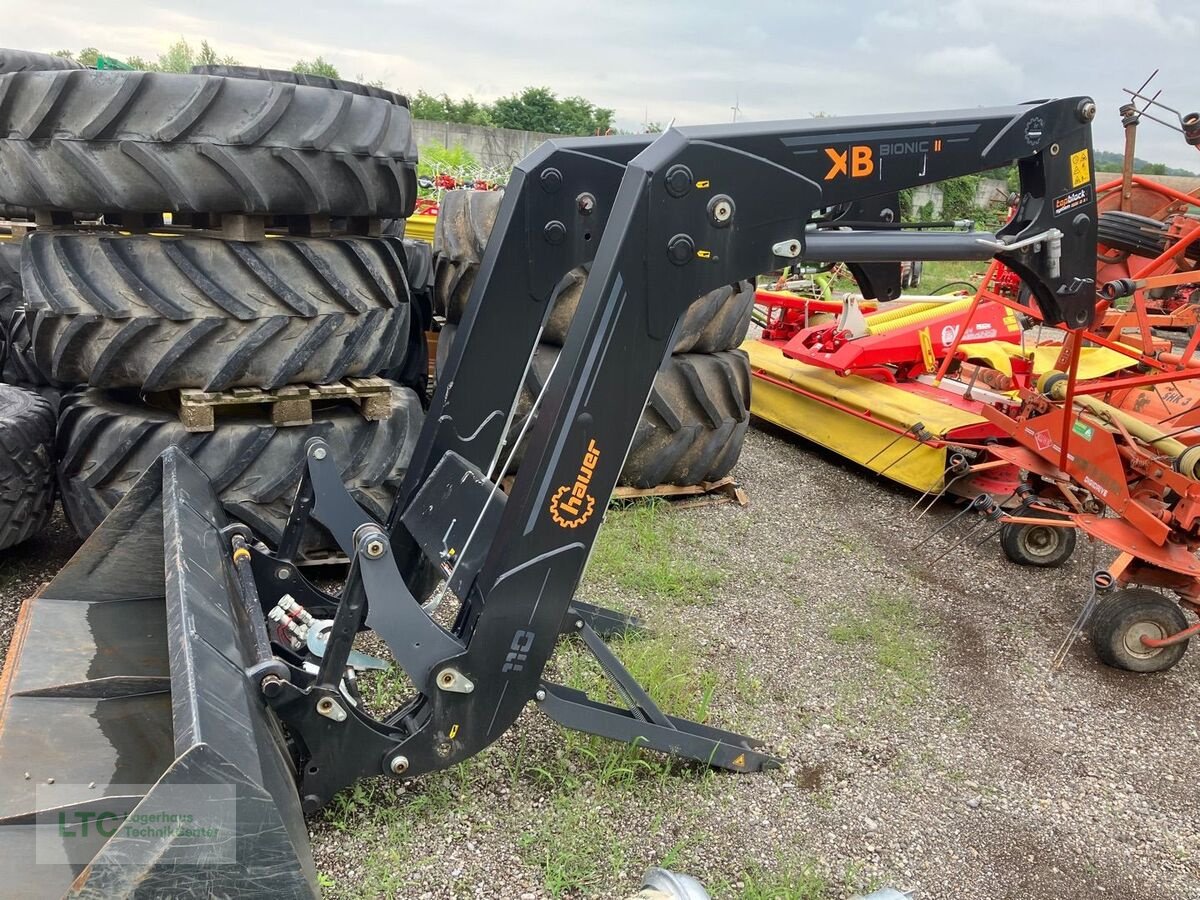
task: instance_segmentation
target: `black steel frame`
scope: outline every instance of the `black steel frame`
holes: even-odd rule
[[[669,352],[676,323],[692,299],[720,285],[773,269],[784,256],[804,258],[808,224],[822,210],[1018,161],[1022,184],[1017,214],[995,237],[1013,250],[982,246],[979,234],[913,235],[894,230],[867,233],[879,262],[907,258],[922,237],[957,245],[959,253],[1000,258],[1023,277],[1048,322],[1088,325],[1094,306],[1095,208],[1091,161],[1091,100],[1081,97],[1012,107],[931,114],[681,128],[656,136],[550,141],[515,167],[471,295],[394,509],[386,523],[377,523],[348,496],[325,443],[310,441],[307,473],[279,553],[255,549],[251,559],[260,605],[268,610],[285,592],[335,624],[316,676],[278,647],[289,674],[259,674],[262,692],[293,738],[303,805],[315,809],[356,778],[384,773],[411,776],[453,765],[496,741],[530,701],[569,727],[637,743],[737,771],[755,771],[773,762],[754,740],[664,715],[604,645],[602,635],[634,626],[625,617],[572,600],[657,370]],[[590,261],[590,276],[507,498],[494,488],[512,407],[540,334],[553,288],[565,271]],[[375,629],[414,684],[414,699],[382,721],[368,715],[339,689],[352,638],[363,627]],[[605,669],[629,708],[606,706],[541,677],[561,635],[577,634]],[[341,597],[320,593],[288,562],[310,517],[326,527],[353,562]],[[452,628],[441,628],[420,606],[431,571],[451,572],[462,603]]]

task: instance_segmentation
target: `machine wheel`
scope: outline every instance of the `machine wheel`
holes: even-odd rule
[[[411,309],[401,247],[397,239],[339,238],[240,242],[209,238],[159,238],[37,232],[29,237],[23,271],[34,356],[39,369],[56,383],[110,388],[131,387],[152,391],[189,387],[215,391],[243,385],[272,388],[295,382],[332,383],[346,376],[369,375],[402,365],[408,346]]]
[[[1000,529],[1000,541],[1004,554],[1012,562],[1028,566],[1048,568],[1061,566],[1070,558],[1076,548],[1077,534],[1075,529],[1044,525],[1016,524],[1003,524]],[[1038,512],[1037,516],[1060,519],[1064,517]]]
[[[11,385],[0,385],[0,549],[11,547],[35,535],[48,521],[54,502],[54,447],[55,417],[50,403],[35,393]]]
[[[741,349],[710,354],[680,354],[671,356],[657,375],[620,476],[619,484],[648,489],[662,484],[693,485],[727,476],[739,457],[749,422],[750,372],[748,356]],[[515,438],[536,395],[542,389],[561,349],[543,342],[535,355],[510,434]]]
[[[723,286],[700,297],[687,308],[679,324],[672,353],[710,353],[735,349],[745,340],[754,306],[755,286],[750,280]],[[558,285],[552,298],[552,308],[545,324],[542,340],[562,346],[587,281],[589,266],[582,266],[569,272]]]
[[[358,95],[382,99],[407,109],[410,101],[404,95],[379,87],[327,76],[251,66],[215,64],[192,66],[191,74],[239,78],[333,89]]]
[[[1115,210],[1102,213],[1099,218],[1097,236],[1098,244],[1124,253],[1153,258],[1158,256],[1166,250],[1170,241],[1170,228],[1167,223],[1145,216]],[[1200,244],[1193,244],[1184,251],[1186,256],[1194,261],[1200,261]]]
[[[50,384],[33,357],[31,339],[28,326],[28,314],[22,306],[9,313],[3,323],[3,358],[2,381],[9,384],[19,385],[39,389]]]
[[[433,245],[435,260],[434,311],[453,325],[461,320],[487,242],[495,223],[503,193],[496,191],[453,190],[446,193],[440,204]]]
[[[56,56],[48,54],[16,49],[0,48],[0,74],[29,71],[74,70],[83,69],[82,65],[73,59]]]
[[[0,76],[0,135],[0,203],[42,210],[157,213],[174,212],[366,216],[408,216],[416,197],[416,152],[408,110],[385,101],[322,88],[216,76],[132,71],[23,71]]]
[[[914,288],[919,287],[922,277],[923,261],[915,261],[911,263],[909,282],[909,287]]]
[[[0,324],[6,326],[13,314],[24,303],[20,275],[21,241],[0,241]]]
[[[274,546],[279,540],[304,467],[305,441],[318,435],[331,445],[351,495],[382,522],[405,473],[423,418],[419,399],[412,390],[396,386],[392,390],[392,412],[384,421],[366,421],[353,406],[337,403],[313,407],[313,425],[276,427],[263,414],[235,415],[219,419],[212,433],[188,433],[175,412],[138,403],[136,396],[95,390],[83,391],[64,397],[58,431],[59,481],[67,520],[82,537],[89,535],[165,448],[178,445],[209,477],[229,516],[250,526],[259,537]],[[332,537],[315,525],[303,545],[306,552],[334,549]]]
[[[438,333],[438,338],[435,357],[435,374],[437,379],[441,380],[441,374],[445,366],[458,326],[451,323],[445,323]]]
[[[1098,606],[1092,615],[1090,635],[1097,657],[1107,665],[1140,673],[1165,671],[1178,663],[1186,651],[1188,641],[1159,648],[1148,648],[1141,644],[1141,636],[1160,638],[1175,634],[1189,626],[1187,617],[1177,603],[1163,594],[1144,588],[1130,588],[1116,591]]]

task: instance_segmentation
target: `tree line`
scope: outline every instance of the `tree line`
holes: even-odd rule
[[[585,98],[577,96],[560,98],[549,88],[532,86],[490,103],[480,102],[469,96],[457,100],[446,94],[435,95],[419,89],[410,99],[413,118],[471,124],[567,135],[590,135],[612,133],[614,111],[594,104]],[[53,55],[74,59],[86,67],[126,67],[139,70],[167,72],[189,72],[195,65],[241,65],[241,61],[233,56],[220,53],[205,39],[196,47],[181,38],[153,59],[140,56],[121,58],[106,54],[98,47],[87,47],[78,51],[60,50]],[[310,60],[300,59],[291,67],[294,72],[340,78],[339,69],[320,56]],[[365,81],[371,86],[384,87],[380,81]],[[662,130],[657,126],[650,126],[647,131]]]

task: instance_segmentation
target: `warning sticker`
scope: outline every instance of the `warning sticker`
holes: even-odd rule
[[[1077,188],[1089,181],[1091,177],[1089,157],[1089,152],[1086,148],[1074,153],[1070,157],[1070,163],[1072,179],[1072,187]]]

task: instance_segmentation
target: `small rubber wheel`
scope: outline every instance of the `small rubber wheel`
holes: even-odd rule
[[[1163,638],[1184,630],[1189,624],[1186,615],[1174,600],[1158,592],[1143,588],[1130,588],[1115,592],[1100,604],[1093,614],[1091,624],[1091,640],[1098,658],[1107,665],[1139,673],[1161,672],[1177,664],[1186,652],[1188,641],[1157,648],[1146,647],[1140,638]]]
[[[1021,524],[1010,523],[1001,525],[1000,542],[1004,553],[1009,560],[1020,565],[1048,568],[1061,566],[1070,558],[1076,548],[1077,534],[1076,529],[1045,525]],[[1048,518],[1066,518],[1038,512],[1038,515]]]
[[[919,287],[922,279],[923,265],[923,261],[916,261],[911,264],[911,268],[909,282],[909,287],[914,288]]]

